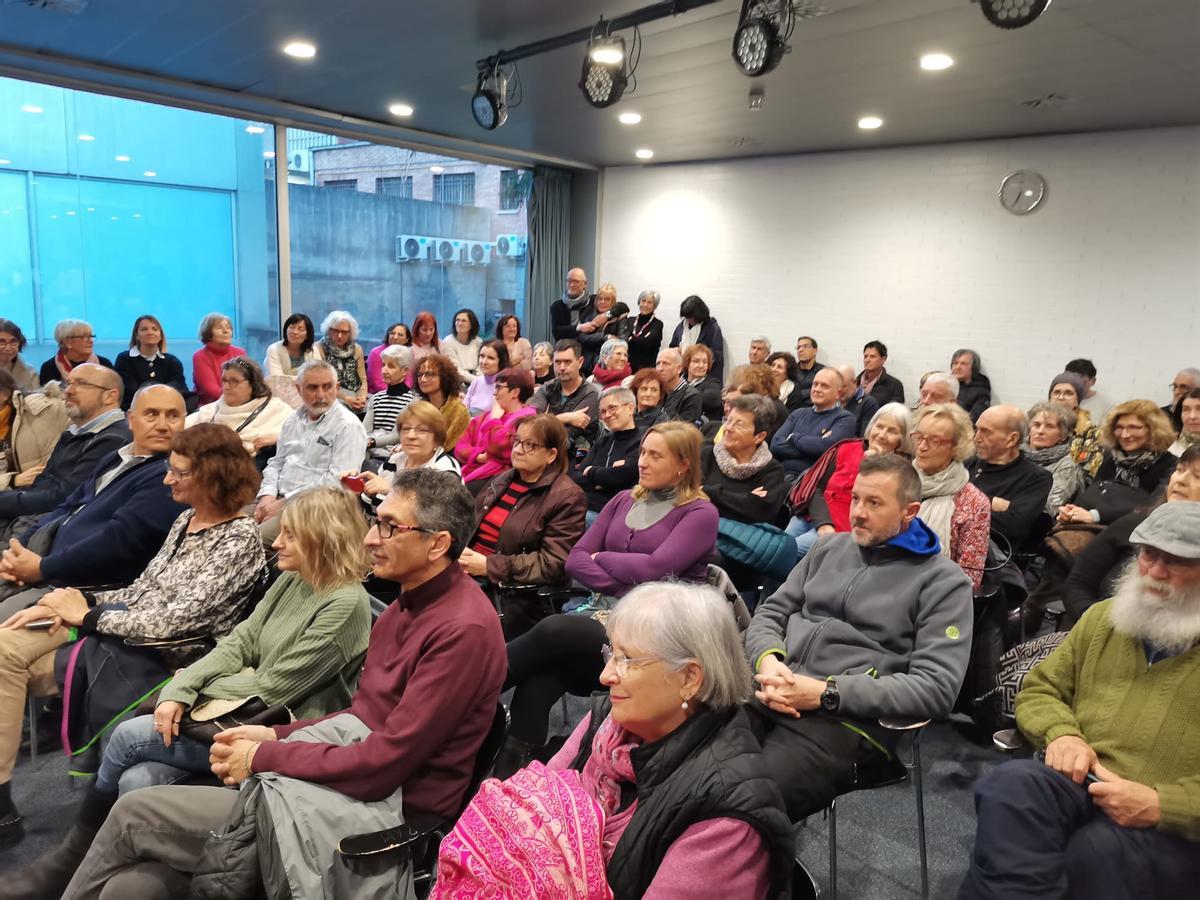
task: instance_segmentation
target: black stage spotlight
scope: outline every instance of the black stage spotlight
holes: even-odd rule
[[[743,0],[738,26],[733,40],[732,55],[739,70],[747,76],[756,77],[763,75],[777,67],[784,54],[790,51],[787,41],[793,27],[794,19],[790,0]]]
[[[508,115],[507,93],[508,89],[507,75],[497,67],[490,72],[480,72],[477,88],[471,100],[472,113],[477,125],[487,130],[493,130],[503,125]]]
[[[606,108],[618,102],[626,90],[628,79],[624,39],[606,34],[598,38],[594,37],[588,42],[587,51],[583,64],[579,86],[589,104],[597,108]]]
[[[1014,29],[1029,25],[1043,14],[1050,4],[1051,0],[979,0],[984,16],[991,24],[1004,29]]]

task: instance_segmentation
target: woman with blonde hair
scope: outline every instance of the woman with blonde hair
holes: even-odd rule
[[[991,505],[986,495],[972,484],[963,462],[975,453],[974,428],[966,411],[955,402],[922,407],[914,413],[914,424],[910,436],[914,450],[914,465],[921,480],[921,507],[919,516],[938,537],[942,555],[947,556],[964,570],[976,589],[980,588],[990,539]]]
[[[351,493],[327,486],[296,494],[283,509],[280,532],[273,545],[281,574],[251,614],[205,656],[177,672],[160,693],[153,714],[138,716],[119,724],[108,741],[97,776],[85,796],[75,824],[64,842],[24,872],[11,876],[8,887],[19,884],[19,896],[56,896],[67,884],[119,794],[157,784],[169,784],[210,771],[209,749],[217,715],[245,719],[252,709],[260,711],[256,724],[275,724],[319,716],[348,707],[366,650],[371,621],[369,597],[360,583],[370,564],[364,544],[367,523]]]
[[[216,401],[221,395],[220,377],[222,365],[232,358],[246,355],[245,350],[233,344],[234,328],[231,318],[223,314],[214,312],[204,316],[199,327],[199,338],[203,346],[194,353],[192,358],[194,386],[201,405]],[[108,365],[102,358],[101,364]]]
[[[1091,483],[1074,503],[1065,504],[1059,509],[1058,522],[1066,522],[1108,524],[1138,507],[1149,503],[1156,491],[1167,482],[1178,460],[1168,451],[1176,438],[1170,420],[1154,402],[1138,398],[1118,404],[1108,412],[1101,426],[1098,439],[1105,455]]]
[[[639,483],[632,489],[618,493],[601,511],[597,519],[571,551],[566,562],[566,574],[593,592],[593,599],[585,610],[594,614],[551,615],[508,644],[509,674],[505,689],[516,688],[511,708],[512,724],[502,761],[509,775],[527,761],[535,748],[546,740],[549,710],[564,691],[587,697],[594,689],[604,664],[600,653],[606,637],[602,620],[608,607],[638,584],[670,578],[696,583],[706,581],[708,563],[715,555],[719,514],[701,486],[701,434],[692,424],[672,421],[652,426],[643,437],[638,463]]]

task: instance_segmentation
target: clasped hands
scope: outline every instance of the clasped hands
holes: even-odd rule
[[[771,655],[763,659],[755,679],[761,688],[754,693],[758,700],[773,711],[799,719],[802,712],[817,709],[821,706],[821,696],[827,685],[821,680],[793,672],[776,656]]]
[[[5,621],[0,628],[14,630],[22,628],[29,622],[47,619],[53,620],[47,633],[55,634],[62,625],[75,626],[81,625],[89,610],[86,599],[81,592],[74,588],[62,588],[53,590],[41,597],[37,604],[18,612]]]
[[[1096,778],[1087,788],[1090,798],[1116,825],[1129,828],[1147,828],[1156,826],[1162,817],[1159,797],[1155,788],[1122,778],[1101,765],[1093,748],[1078,736],[1066,735],[1049,742],[1045,752],[1045,763],[1078,784],[1083,784],[1089,773]]]
[[[23,586],[41,581],[41,556],[27,549],[15,538],[11,538],[8,547],[0,556],[0,578],[16,585]]]
[[[243,725],[217,733],[210,748],[210,769],[226,786],[236,786],[250,776],[253,758],[260,743],[278,740],[274,729],[265,726]]]

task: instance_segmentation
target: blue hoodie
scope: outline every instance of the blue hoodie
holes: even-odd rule
[[[886,542],[887,546],[894,546],[920,556],[930,556],[939,554],[941,549],[938,536],[918,517],[914,517],[908,528]]]

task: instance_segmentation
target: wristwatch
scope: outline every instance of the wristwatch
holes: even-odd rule
[[[832,676],[826,678],[826,686],[820,698],[821,708],[825,711],[833,713],[838,711],[840,704],[840,697],[836,683]]]

